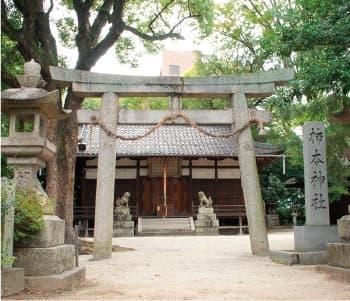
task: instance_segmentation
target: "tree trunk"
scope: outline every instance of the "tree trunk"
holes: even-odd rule
[[[71,92],[69,92],[66,101],[70,101],[72,112],[67,118],[54,122],[57,124],[51,124],[50,133],[52,140],[56,141],[57,149],[56,158],[48,163],[47,184],[47,191],[50,197],[54,198],[56,201],[56,214],[61,218],[65,220],[65,242],[69,244],[73,243],[73,214],[74,194],[75,168],[77,148],[78,131],[77,118],[77,109],[82,100],[74,98]]]

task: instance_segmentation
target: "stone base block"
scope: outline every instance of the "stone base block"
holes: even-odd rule
[[[197,235],[217,235],[219,234],[219,230],[218,227],[206,227],[196,226],[195,231]]]
[[[216,217],[216,214],[212,213],[213,214],[198,214],[195,222],[200,225],[207,225],[218,226],[219,224],[219,222]]]
[[[25,277],[25,288],[30,289],[42,291],[52,291],[60,289],[65,290],[72,289],[82,283],[85,279],[85,267],[74,267],[73,269],[57,274],[53,275],[41,276],[29,276]]]
[[[325,264],[328,262],[327,255],[326,251],[308,252],[283,251],[270,251],[270,259],[275,262],[278,263],[289,265],[299,264],[304,265],[308,265]]]
[[[274,227],[279,226],[279,218],[278,214],[267,214],[266,217],[266,222],[268,227]]]
[[[337,267],[326,265],[321,265],[316,267],[318,271],[328,273],[331,279],[339,280],[341,281],[350,282],[350,269],[346,268]]]
[[[295,250],[300,252],[319,251],[325,251],[327,248],[327,243],[333,243],[339,241],[337,227],[335,226],[320,225],[318,226],[304,225],[306,226],[298,226],[294,227],[294,234]]]
[[[198,215],[202,215],[201,214],[205,215],[214,214],[214,210],[213,208],[199,207],[198,210]]]
[[[54,247],[46,248],[16,248],[14,256],[17,258],[15,262],[15,267],[21,267],[25,269],[25,276],[42,276],[61,273],[74,267],[74,258],[75,250],[73,245],[62,245]]]
[[[113,237],[127,237],[134,236],[134,221],[114,221],[113,230]]]
[[[20,292],[24,289],[24,278],[25,280],[24,273],[24,269],[22,268],[7,268],[1,270],[1,296],[8,296],[16,294]]]
[[[44,227],[36,237],[32,239],[27,239],[20,242],[16,243],[16,247],[25,248],[47,248],[62,245],[64,244],[64,237],[65,225],[65,221],[56,216],[52,215],[44,215],[43,220],[44,218]]]
[[[350,215],[345,215],[347,216],[344,216],[340,219],[337,220],[338,229],[339,237],[342,242],[345,242],[350,243]]]
[[[206,214],[198,214],[196,219],[194,223],[195,223],[195,231],[197,234],[206,235],[214,235],[219,234],[219,228],[218,230],[219,224],[219,220],[216,219],[216,214],[212,213],[208,213]],[[211,210],[213,210],[213,208],[212,208],[199,208],[204,210],[206,209]]]
[[[334,266],[348,268],[350,268],[350,244],[346,243],[330,243],[327,245],[328,263],[329,265]]]

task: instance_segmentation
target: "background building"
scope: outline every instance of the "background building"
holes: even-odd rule
[[[195,62],[196,58],[196,53],[193,51],[179,51],[167,50],[163,50],[162,59],[161,76],[179,76],[190,70]]]

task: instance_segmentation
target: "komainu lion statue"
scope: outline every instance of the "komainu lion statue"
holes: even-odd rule
[[[204,192],[203,191],[199,191],[201,192],[198,192],[199,203],[199,207],[212,208],[212,204],[213,204],[211,197],[207,198]]]
[[[116,206],[121,206],[128,207],[128,204],[130,196],[130,192],[125,192],[122,197],[117,199],[116,202]]]

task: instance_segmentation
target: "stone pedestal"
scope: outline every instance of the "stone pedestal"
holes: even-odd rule
[[[267,214],[266,217],[267,226],[270,227],[275,227],[280,225],[279,222],[279,218],[278,214]]]
[[[198,213],[197,218],[195,221],[195,230],[197,234],[208,235],[212,235],[219,234],[218,228],[219,226],[219,222],[217,218],[213,208],[198,207]]]
[[[318,270],[328,273],[331,277],[339,279],[345,281],[350,282],[350,215],[347,215],[338,220],[338,230],[340,242],[336,243],[328,243],[327,248],[328,266],[319,266]]]
[[[1,270],[1,296],[8,296],[13,295],[23,290],[24,288],[24,269],[22,268],[6,268]]]
[[[74,260],[75,250],[73,245],[64,245],[64,221],[56,216],[44,215],[44,226],[40,233],[35,238],[28,240],[24,240],[16,245],[14,257],[17,257],[14,266],[24,268],[25,282],[25,288],[34,289],[44,291],[60,289],[69,289],[76,285],[85,278],[85,268],[74,268]]]
[[[298,226],[294,227],[294,231],[295,249],[297,251],[307,252],[312,251],[325,251],[327,248],[327,243],[334,242],[338,242],[338,234],[336,226],[320,225],[307,225],[303,226]]]
[[[15,244],[17,248],[47,248],[65,244],[64,243],[64,232],[65,222],[57,216],[51,215],[43,215],[44,222],[44,226],[40,232],[34,238],[30,239],[23,239],[19,242]]]
[[[117,206],[115,209],[114,213],[113,232],[113,237],[127,237],[134,236],[134,221],[132,221],[132,217],[130,213],[130,209],[129,207],[121,206]]]
[[[338,227],[338,231],[339,237],[341,242],[350,244],[350,215],[345,215],[347,216],[344,216],[340,219],[337,222]]]

